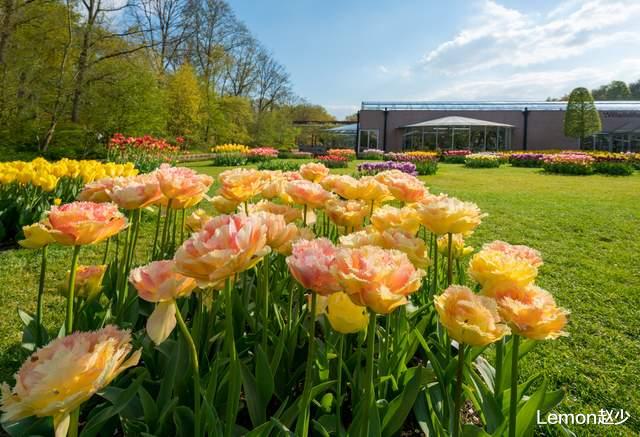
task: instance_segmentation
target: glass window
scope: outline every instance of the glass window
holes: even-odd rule
[[[364,129],[360,131],[360,139],[359,143],[360,147],[360,150],[371,149],[378,149],[380,145],[378,139],[378,129]]]

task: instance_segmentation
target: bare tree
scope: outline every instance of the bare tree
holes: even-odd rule
[[[263,50],[258,54],[256,61],[256,103],[257,111],[260,112],[271,109],[276,105],[283,103],[291,96],[291,92],[289,76],[284,67],[280,64],[267,52]]]

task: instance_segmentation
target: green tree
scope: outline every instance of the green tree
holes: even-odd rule
[[[579,139],[580,148],[582,148],[584,138],[601,131],[601,120],[592,96],[588,89],[581,87],[577,87],[571,93],[567,105],[564,121],[564,132],[567,137],[575,138]]]
[[[190,64],[186,63],[179,67],[177,71],[169,77],[167,84],[167,105],[169,117],[167,123],[167,129],[170,134],[176,136],[191,136],[197,131],[200,121],[201,91],[196,74]]]
[[[257,115],[254,126],[252,145],[273,147],[280,148],[284,148],[293,146],[299,130],[293,126],[289,113],[284,109],[280,108],[263,112]]]

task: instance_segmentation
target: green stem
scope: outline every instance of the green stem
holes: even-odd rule
[[[313,367],[315,359],[315,330],[317,299],[317,294],[311,291],[311,302],[309,326],[309,334],[308,355],[306,364],[304,388],[300,414],[296,428],[296,434],[303,437],[308,437],[310,417],[311,391],[313,384]]]
[[[339,334],[338,346],[337,367],[337,372],[336,405],[336,433],[339,437],[342,434],[341,429],[341,416],[342,394],[342,369],[343,361],[344,339],[344,334]]]
[[[229,277],[225,281],[225,333],[226,337],[225,339],[231,372],[229,379],[228,401],[226,415],[226,423],[225,436],[230,437],[234,428],[237,414],[237,410],[240,394],[240,389],[233,374],[235,372],[239,372],[239,366],[237,352],[234,339],[233,314],[233,300],[231,283]]]
[[[453,269],[452,242],[452,233],[448,233],[448,254],[447,275],[447,286],[450,286],[452,282],[452,276]]]
[[[517,407],[518,401],[518,372],[519,348],[520,337],[517,335],[513,335],[512,357],[511,370],[511,391],[509,413],[509,437],[515,437],[516,435]]]
[[[180,236],[180,243],[184,242],[184,237],[185,223],[185,219],[186,209],[183,209],[181,212],[181,217]]]
[[[436,246],[436,250],[434,251],[433,272],[433,280],[431,286],[431,295],[433,296],[435,295],[437,291],[438,273],[438,255],[437,244]]]
[[[161,242],[160,249],[160,258],[164,258],[166,250],[168,224],[170,217],[172,199],[169,199],[166,207],[164,224],[163,225],[163,229]]]
[[[268,328],[269,306],[269,273],[270,275],[269,254],[263,258],[263,273],[262,277],[263,285],[263,326],[262,347],[264,352],[266,352],[267,345],[268,339]]]
[[[452,433],[453,437],[458,437],[460,432],[460,421],[462,401],[462,389],[464,365],[464,344],[460,343],[458,351],[458,360],[456,380],[454,404],[453,428]]]
[[[78,435],[79,418],[80,412],[80,407],[78,407],[70,413],[70,421],[69,428],[67,433],[67,437],[77,437]]]
[[[159,232],[161,220],[162,210],[162,206],[158,204],[158,212],[156,220],[156,224],[155,228],[154,237],[152,248],[152,259],[155,259],[156,255]]]
[[[197,348],[189,331],[185,323],[177,303],[173,303],[176,307],[176,317],[180,330],[188,345],[191,358],[191,362],[193,374],[194,398],[194,410],[195,432],[195,436],[198,437],[201,435],[200,430],[200,407],[201,395],[198,356]]]
[[[42,329],[42,314],[43,300],[44,288],[47,264],[47,247],[45,244],[42,248],[41,268],[40,271],[39,283],[37,299],[36,318],[37,327],[36,336],[36,347],[42,347],[42,337],[41,333]]]
[[[373,376],[375,339],[376,321],[376,313],[370,310],[369,315],[369,324],[367,332],[367,352],[365,378],[364,411],[364,419],[362,423],[361,434],[362,437],[369,437],[369,416],[374,403],[373,394],[374,381]]]
[[[307,207],[306,203],[303,207],[303,226],[306,227],[307,221]]]
[[[73,253],[70,274],[68,289],[67,300],[66,318],[65,325],[65,335],[69,335],[72,333],[73,329],[74,299],[75,301],[75,285],[78,259],[81,246],[73,246]]]
[[[108,257],[109,249],[110,247],[111,237],[106,240],[105,248],[102,261],[102,264],[105,264]]]
[[[497,397],[501,397],[502,393],[501,384],[502,386],[503,363],[504,357],[504,337],[496,343],[496,363],[495,372],[494,395]]]

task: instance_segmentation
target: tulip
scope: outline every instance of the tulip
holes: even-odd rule
[[[359,199],[362,192],[359,181],[351,176],[347,175],[330,175],[322,180],[321,184],[325,189],[333,192],[345,199],[352,200]]]
[[[211,198],[210,202],[216,211],[221,214],[232,214],[236,212],[239,204],[236,202],[228,199],[220,195],[218,195]]]
[[[418,202],[428,194],[428,190],[420,180],[414,176],[405,173],[399,170],[389,170],[376,174],[375,179],[379,182],[386,185],[392,195],[397,199],[406,203]]]
[[[204,196],[213,182],[213,178],[207,175],[199,174],[191,169],[183,167],[172,167],[167,164],[162,164],[154,173],[158,181],[161,192],[170,201],[175,200],[184,202],[187,199],[191,199]]]
[[[119,178],[105,177],[86,184],[78,196],[78,200],[83,201],[87,201],[99,203],[111,202],[111,198],[108,193],[111,188],[117,183],[119,182]]]
[[[266,244],[267,227],[259,218],[240,214],[216,216],[206,223],[201,231],[195,234],[181,245],[175,254],[176,270],[183,275],[194,278],[202,286],[221,287],[225,279],[252,267],[271,250]]]
[[[320,163],[308,163],[300,166],[299,172],[301,176],[305,179],[315,183],[320,182],[323,178],[329,174],[329,169]]]
[[[406,254],[409,259],[416,268],[425,269],[431,265],[431,261],[427,253],[425,242],[421,239],[398,229],[387,229],[380,233],[380,246],[385,249],[396,249]]]
[[[260,193],[269,181],[260,171],[251,169],[237,168],[239,169],[228,170],[221,173],[218,177],[220,184],[220,194],[227,199],[239,203],[246,202]]]
[[[2,422],[12,422],[31,416],[44,417],[53,416],[56,437],[66,436],[68,428],[71,435],[77,435],[78,417],[78,408],[94,394],[109,385],[111,381],[128,368],[137,365],[142,351],[132,353],[131,337],[129,331],[120,330],[114,326],[109,325],[98,331],[77,333],[56,339],[30,356],[21,367],[15,377],[16,384],[12,389],[4,382],[2,386]]]
[[[344,334],[349,334],[365,330],[369,321],[369,314],[364,306],[355,305],[346,293],[342,292],[337,292],[328,296],[327,300],[325,313],[330,324],[335,331]]]
[[[264,200],[262,200],[256,203],[248,205],[248,214],[253,214],[253,213],[262,211],[280,215],[284,218],[287,223],[291,223],[298,219],[302,219],[302,210],[293,207],[288,205],[280,204]]]
[[[78,201],[59,206],[53,206],[49,212],[47,219],[41,222],[56,242],[63,245],[77,246],[98,243],[116,234],[126,227],[128,221],[118,210],[117,205],[110,203],[99,203]]]
[[[332,197],[330,193],[324,189],[323,189],[321,185],[305,180],[298,181],[292,181],[287,184],[284,191],[291,197],[294,203],[307,206],[313,209],[320,208]]]
[[[102,283],[107,267],[106,265],[97,265],[87,266],[79,265],[77,268],[74,292],[75,296],[83,299],[92,300],[99,294],[102,288]],[[64,296],[68,291],[68,286],[70,278],[70,273],[68,270],[65,280],[58,285],[58,289]]]
[[[386,250],[376,246],[365,246],[358,248],[339,248],[335,256],[335,264],[332,270],[337,278],[339,283],[355,304],[368,307],[377,313],[388,314],[396,308],[407,303],[406,296],[418,290],[425,272],[420,269],[416,269],[405,254],[397,250]]]
[[[202,228],[204,224],[211,218],[203,209],[197,209],[196,211],[192,212],[192,214],[188,216],[185,222],[187,229],[191,232],[199,232]]]
[[[328,239],[324,238],[320,238],[312,241],[304,240],[299,241],[292,246],[292,253],[286,260],[287,264],[292,275],[305,289],[309,289],[321,295],[328,295],[341,290],[341,288],[332,272],[333,265],[335,261],[336,249]]]
[[[325,205],[325,210],[329,218],[338,226],[342,226],[348,229],[358,229],[362,227],[364,219],[368,215],[369,211],[368,205],[364,201],[354,200],[348,200],[330,199]]]
[[[376,230],[383,231],[387,229],[399,229],[415,236],[419,228],[420,224],[415,210],[408,207],[399,208],[388,205],[384,205],[376,210],[371,217],[371,223]]]
[[[473,252],[473,247],[465,246],[464,238],[462,234],[452,234],[452,257],[457,260],[466,256]],[[448,235],[443,235],[437,239],[437,248],[439,253],[445,256],[449,255],[448,254]]]
[[[121,208],[129,210],[144,208],[150,205],[155,204],[161,200],[163,196],[157,178],[152,174],[147,174],[128,179],[118,179],[111,187],[106,190],[111,200]]]
[[[536,268],[528,261],[499,251],[483,249],[472,257],[469,263],[469,273],[471,277],[483,287],[483,293],[489,296],[493,296],[493,291],[497,289],[516,288],[523,288],[533,283],[538,273]]]
[[[26,248],[33,249],[38,249],[48,245],[55,241],[48,228],[43,223],[35,223],[22,228],[26,239],[18,241],[20,245]]]
[[[538,268],[543,265],[542,257],[539,251],[524,245],[513,245],[499,240],[483,245],[483,249],[494,250],[510,255],[522,260],[528,261],[533,267]]]
[[[421,222],[428,230],[437,235],[454,234],[462,234],[466,235],[472,232],[481,223],[481,219],[487,215],[481,213],[478,207],[474,203],[468,202],[463,202],[457,199],[444,196],[429,196],[414,205]]]

